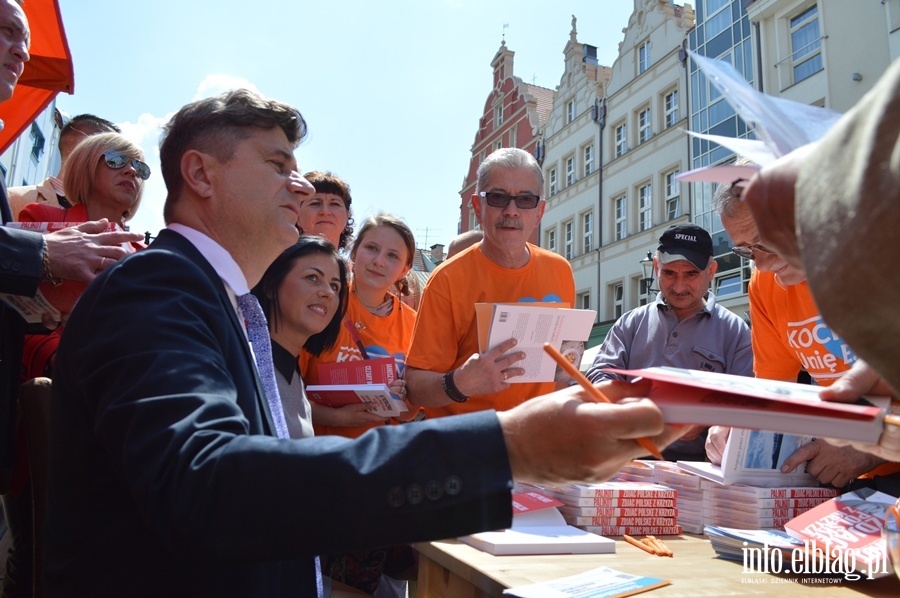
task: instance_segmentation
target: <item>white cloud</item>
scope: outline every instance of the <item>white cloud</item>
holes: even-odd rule
[[[258,93],[257,87],[252,83],[245,79],[228,75],[220,74],[211,74],[206,76],[199,86],[192,100],[195,101],[213,96],[234,89],[245,88]]]

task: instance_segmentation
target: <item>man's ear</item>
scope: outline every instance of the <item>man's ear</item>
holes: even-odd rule
[[[215,167],[218,162],[213,156],[196,150],[188,150],[183,154],[180,162],[182,179],[185,185],[196,195],[206,198],[211,196],[213,191],[213,181],[215,177]]]
[[[481,197],[477,193],[473,193],[471,197],[471,202],[476,216],[476,220],[480,227],[483,225],[481,215]]]
[[[711,280],[715,275],[717,271],[718,267],[718,263],[717,261],[713,259],[712,262],[709,267],[709,276]]]

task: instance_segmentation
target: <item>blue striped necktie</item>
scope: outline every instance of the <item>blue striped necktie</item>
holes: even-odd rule
[[[287,425],[275,377],[270,338],[268,330],[266,318],[257,299],[251,292],[237,297],[239,306],[246,323],[247,335],[255,357],[258,371],[275,426],[276,435],[280,438],[289,438]]]

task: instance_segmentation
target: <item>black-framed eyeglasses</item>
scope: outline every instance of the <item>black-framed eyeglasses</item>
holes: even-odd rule
[[[111,150],[103,154],[103,158],[107,167],[114,169],[121,169],[130,163],[135,170],[137,176],[143,180],[147,180],[151,173],[150,167],[144,162],[134,158],[125,155],[117,151]]]
[[[531,194],[511,195],[500,192],[480,192],[479,195],[484,198],[489,206],[496,208],[506,208],[510,201],[514,201],[518,209],[533,209],[537,207],[540,201],[540,196]]]
[[[777,253],[758,243],[747,246],[735,247],[731,248],[732,253],[746,259],[750,260],[754,259],[754,252],[758,251],[762,253],[772,254]]]

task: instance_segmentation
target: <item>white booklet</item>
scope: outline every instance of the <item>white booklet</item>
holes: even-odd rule
[[[509,378],[508,383],[552,382],[554,378],[557,366],[552,357],[543,350],[543,343],[549,343],[559,350],[564,341],[584,342],[588,340],[596,315],[595,310],[573,309],[526,303],[475,303],[476,319],[478,325],[479,349],[483,352],[511,338],[517,339],[518,343],[513,350],[525,352],[527,358],[513,365],[525,369],[525,375]],[[563,355],[574,361],[577,355],[579,363],[573,363],[576,368],[580,366],[580,359],[583,351],[577,350],[568,355],[564,350]]]
[[[626,573],[606,567],[600,567],[577,575],[560,578],[546,582],[526,585],[504,590],[504,596],[512,596],[520,598],[616,598],[629,596],[671,584],[668,580]]]
[[[677,465],[684,470],[726,485],[741,484],[772,487],[784,487],[810,485],[814,486],[819,484],[802,466],[789,473],[782,473],[780,469],[786,459],[792,455],[799,447],[810,442],[812,438],[804,436],[736,428],[732,428],[724,451],[721,467],[708,462],[678,461]]]
[[[562,502],[535,492],[513,494],[513,513],[512,528],[478,533],[458,538],[463,542],[488,553],[495,555],[615,553],[615,540],[586,531],[567,524],[557,507]]]

